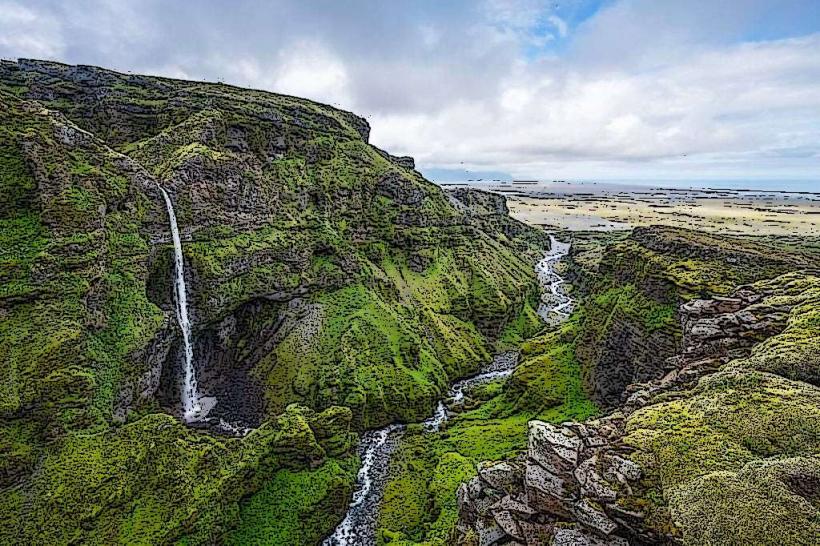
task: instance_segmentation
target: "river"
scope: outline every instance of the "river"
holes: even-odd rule
[[[372,546],[375,542],[379,506],[383,497],[388,475],[390,457],[398,444],[405,427],[399,424],[393,424],[384,428],[367,432],[362,435],[358,450],[362,465],[358,473],[354,495],[345,518],[332,535],[323,541],[323,546]],[[536,265],[536,272],[543,291],[537,313],[547,324],[554,325],[566,319],[572,311],[573,301],[565,292],[564,281],[555,270],[555,264],[569,252],[570,244],[558,241],[550,234],[550,249]],[[465,392],[477,386],[511,375],[518,364],[519,356],[518,351],[507,351],[496,354],[492,361],[477,374],[455,382],[447,393],[447,397],[439,401],[434,415],[423,422],[425,430],[436,433],[449,418],[450,411],[463,401]]]

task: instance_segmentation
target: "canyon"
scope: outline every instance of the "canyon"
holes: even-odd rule
[[[513,219],[504,195],[474,188],[443,188],[426,180],[409,157],[397,157],[370,144],[368,123],[355,114],[299,98],[223,85],[120,73],[95,67],[23,59],[0,62],[0,367],[0,542],[40,544],[527,544],[814,544],[820,531],[820,243],[815,236],[748,236],[655,225],[600,232],[547,230]]]

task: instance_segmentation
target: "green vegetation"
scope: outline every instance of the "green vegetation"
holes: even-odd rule
[[[256,545],[295,546],[319,543],[323,537],[330,533],[343,517],[346,500],[352,492],[357,466],[355,457],[341,460],[329,459],[316,470],[280,470],[256,493],[241,504],[239,514],[240,522],[237,528],[227,535],[225,542],[230,545]]]
[[[241,439],[221,438],[187,428],[169,415],[152,414],[128,424],[97,433],[75,432],[66,436],[62,442],[48,446],[30,482],[3,495],[0,511],[6,519],[0,527],[0,543],[15,543],[20,536],[34,537],[43,543],[59,544],[77,542],[89,544],[154,544],[184,537],[191,543],[210,543],[245,516],[246,508],[239,509],[238,501],[273,476],[264,489],[269,494],[281,487],[282,467],[301,468],[325,459],[326,454],[347,450],[355,438],[348,433],[350,411],[335,408],[318,415],[308,409],[292,406],[278,419],[266,424]],[[317,473],[318,478],[333,482],[326,486],[329,497],[322,504],[331,515],[344,510],[344,500],[352,485],[351,461],[345,461],[342,468],[332,459],[326,459],[327,477]],[[279,521],[281,533],[294,533],[305,526],[291,519]],[[31,452],[14,444],[11,462],[24,462]],[[30,430],[3,430],[4,435],[15,434],[19,442]],[[346,421],[333,416],[346,411]],[[346,445],[340,447],[338,438],[345,438]],[[329,522],[318,521],[320,530]],[[312,472],[302,471],[308,480]]]
[[[540,419],[558,423],[567,420],[583,420],[595,414],[597,409],[584,393],[580,368],[573,356],[573,346],[578,322],[571,321],[557,330],[529,341],[522,346],[522,361],[511,378],[505,382],[495,382],[469,392],[465,405],[470,408],[451,419],[441,432],[427,432],[416,426],[409,427],[391,461],[390,475],[380,516],[379,542],[393,544],[448,544],[452,542],[455,524],[458,517],[456,492],[460,484],[475,475],[477,464],[482,461],[507,459],[525,451],[527,443],[527,422],[532,419]]]
[[[544,235],[510,219],[496,205],[469,222],[438,187],[366,142],[369,128],[361,117],[306,100],[218,85],[111,73],[90,67],[65,67],[56,63],[0,63],[0,542],[213,543],[227,537],[241,543],[269,536],[274,543],[313,543],[341,517],[351,486],[355,460],[350,454],[355,431],[396,420],[420,420],[453,380],[484,364],[502,336],[508,346],[517,343],[534,330],[533,305],[538,291],[532,265],[546,242]],[[182,238],[195,339],[206,346],[206,361],[227,367],[206,372],[205,388],[221,388],[216,413],[231,407],[257,414],[259,428],[242,440],[191,430],[161,412],[174,407],[175,357],[180,344],[171,297],[173,260],[162,186],[173,200]],[[207,383],[241,375],[254,390]]]
[[[791,536],[790,544],[806,544],[807,529],[820,529],[799,495],[787,490],[791,480],[760,476],[761,466],[777,465],[785,457],[796,457],[793,463],[808,468],[807,473],[816,475],[818,468],[816,455],[820,450],[820,396],[817,389],[772,375],[755,372],[722,372],[705,379],[688,398],[647,407],[631,417],[628,423],[630,434],[625,440],[639,449],[634,458],[651,471],[650,479],[658,486],[675,522],[682,528],[685,541],[689,544],[713,543],[746,544],[755,537],[767,545]],[[795,480],[813,479],[808,476],[798,476]]]
[[[531,273],[510,257],[507,263],[518,268],[515,276],[491,275],[491,267],[479,269],[469,256],[461,257],[459,264],[453,251],[445,249],[433,253],[429,267],[420,273],[413,272],[400,255],[383,259],[379,267],[370,264],[368,275],[379,283],[375,288],[358,283],[317,297],[316,327],[297,328],[284,338],[269,359],[262,362],[258,368],[265,371],[271,405],[275,408],[297,400],[319,407],[335,404],[349,405],[360,416],[362,428],[372,428],[397,419],[412,422],[427,416],[453,379],[475,371],[479,365],[490,360],[488,334],[478,329],[495,314],[495,322],[503,323],[508,315],[515,318],[516,303],[505,295],[531,290]],[[472,289],[478,282],[482,288],[481,292]],[[464,261],[471,267],[464,272]],[[488,310],[491,300],[495,308]],[[499,286],[500,280],[509,284]]]

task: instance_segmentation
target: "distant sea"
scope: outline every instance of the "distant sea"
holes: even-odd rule
[[[602,190],[611,189],[620,189],[626,191],[633,189],[646,189],[650,188],[688,190],[707,190],[711,189],[743,191],[799,193],[820,193],[820,180],[714,180],[616,180],[609,179],[599,181],[585,180],[543,181],[529,188],[552,189],[574,193],[585,189],[594,193],[596,189]],[[497,186],[501,184],[512,186],[511,180],[477,180],[449,181],[440,180],[435,182],[445,185],[460,184]]]

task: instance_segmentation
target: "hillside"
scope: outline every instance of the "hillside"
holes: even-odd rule
[[[502,462],[485,462],[458,491],[458,542],[466,544],[583,544],[587,545],[668,544],[702,545],[815,544],[820,530],[820,442],[820,402],[817,332],[819,254],[809,247],[796,246],[789,240],[717,236],[681,228],[640,228],[625,236],[604,236],[601,243],[582,239],[573,258],[582,295],[577,314],[557,331],[524,344],[525,358],[503,390],[517,400],[543,400],[554,406],[562,400],[560,385],[544,381],[569,355],[583,371],[586,388],[602,409],[600,416],[585,420],[557,420],[545,413],[528,423],[527,443]]]
[[[224,541],[226,528],[237,523],[239,499],[292,478],[312,481],[316,498],[279,498],[285,513],[325,513],[306,529],[298,518],[282,531],[291,541],[314,542],[340,519],[356,467],[352,433],[395,421],[418,421],[429,415],[449,383],[488,362],[496,347],[528,335],[540,326],[532,310],[538,295],[533,265],[548,244],[544,235],[509,218],[502,200],[448,196],[413,170],[412,158],[396,158],[368,144],[368,123],[355,115],[302,99],[221,85],[121,74],[93,67],[23,60],[0,63],[0,237],[2,241],[0,353],[3,369],[0,440],[2,456],[2,542],[165,543],[187,536],[190,542]],[[184,349],[174,309],[174,251],[162,187],[171,198],[181,236],[196,375],[201,395],[217,399],[206,421],[187,426],[179,422]],[[253,429],[245,437],[231,437],[236,428]]]

